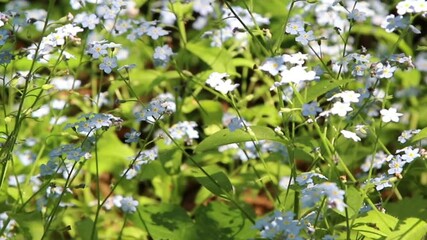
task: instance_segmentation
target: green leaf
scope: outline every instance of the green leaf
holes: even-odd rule
[[[205,172],[206,172],[211,176],[209,177],[203,172],[199,169],[196,168],[192,170],[192,176],[195,177],[197,181],[215,195],[224,198],[228,198],[226,193],[233,193],[233,187],[230,181],[227,176],[219,167],[213,166],[208,166],[203,168]],[[215,180],[216,184],[213,182]]]
[[[167,173],[171,175],[179,173],[181,165],[182,159],[182,152],[178,147],[173,144],[167,144],[166,145],[164,141],[158,141],[156,145],[157,145],[158,149],[158,158],[162,164],[163,167]]]
[[[194,55],[198,57],[212,68],[213,71],[224,72],[232,75],[236,74],[235,67],[228,62],[234,57],[228,51],[223,48],[216,48],[206,45],[202,42],[193,43],[195,42],[189,42],[186,46],[189,51]]]
[[[348,217],[350,218],[359,213],[359,211],[363,203],[363,197],[361,194],[355,187],[351,186],[347,189],[346,194],[346,199],[347,199],[346,203],[348,206]],[[337,214],[338,213],[345,217],[345,212],[338,212],[337,210]]]
[[[420,218],[425,221],[427,221],[427,199],[426,199],[421,196],[414,196],[416,197],[409,198],[405,198],[400,201],[388,203],[385,207],[386,208],[388,213],[402,220],[403,219],[409,218],[411,217]]]
[[[253,122],[257,122],[260,125],[265,125],[276,126],[280,125],[282,120],[281,119],[279,114],[277,114],[277,109],[267,105],[259,105],[246,109],[245,109],[241,111],[243,116],[247,119],[252,119]]]
[[[426,236],[427,232],[427,222],[417,218],[409,218],[399,222],[396,228],[388,237],[388,239],[398,239],[405,240],[422,239]]]
[[[198,239],[210,240],[223,239],[253,239],[256,235],[257,231],[253,228],[251,223],[239,210],[234,207],[221,202],[212,202],[205,206],[201,205],[196,211],[195,216]]]
[[[152,239],[197,239],[195,226],[192,220],[184,209],[177,205],[162,203],[164,204],[152,205],[142,205],[138,207],[139,214],[132,214],[129,218],[142,229],[145,229]]]
[[[397,225],[399,220],[390,215],[383,213],[377,211],[371,210],[366,215],[359,217],[355,220],[351,230],[357,230],[363,235],[369,238],[377,239],[388,236]]]
[[[224,129],[206,138],[194,149],[198,152],[200,152],[208,150],[215,149],[220,146],[233,143],[239,143],[248,141],[252,141],[253,136],[247,132],[241,129],[231,132],[227,129]],[[251,126],[252,131],[257,140],[270,140],[285,143],[287,143],[287,141],[276,134],[271,128],[263,126]]]
[[[329,80],[322,80],[309,87],[308,88],[306,92],[305,93],[303,89],[301,93],[304,97],[305,94],[305,101],[303,102],[307,103],[311,101],[316,100],[319,96],[328,92],[335,88],[351,82],[356,81],[353,79],[346,79],[337,81]],[[293,107],[297,108],[302,106],[300,102],[294,97],[293,101],[295,105]]]
[[[177,71],[172,71],[162,72],[150,69],[142,70],[137,68],[130,71],[129,76],[131,85],[133,89],[137,95],[146,95],[152,91],[153,89],[164,81],[169,81],[173,79],[179,79],[180,77]],[[143,76],[143,82],[141,77]]]
[[[140,176],[140,180],[149,180],[155,178],[156,176],[160,176],[163,177],[168,176],[167,173],[166,173],[162,163],[158,161],[152,161],[142,167],[139,175]]]
[[[411,144],[424,139],[427,138],[427,127],[425,128],[424,128],[417,134],[410,139],[410,141],[408,141],[408,144]]]
[[[25,237],[25,239],[39,239],[43,236],[44,230],[43,221],[42,216],[40,212],[35,211],[33,212],[21,213],[11,216],[18,224],[20,229]]]
[[[111,130],[104,133],[97,143],[98,153],[98,162],[99,172],[113,172],[122,171],[124,165],[129,163],[128,157],[133,156],[134,152],[129,146],[121,142],[118,138],[114,131]],[[92,173],[96,173],[96,163],[95,154],[92,154],[92,158],[88,161],[89,171]]]
[[[378,40],[382,40],[389,46],[393,46],[398,40],[399,42],[398,46],[402,52],[409,56],[413,56],[413,51],[411,47],[402,39],[399,41],[399,35],[394,33],[389,33],[387,32],[383,29],[382,28],[371,25],[355,25],[352,29],[351,33],[366,35],[371,35],[378,39]]]
[[[174,187],[173,186],[172,180],[173,176],[159,176],[152,179],[151,183],[153,186],[155,195],[159,197],[162,202],[164,202],[173,203],[171,202],[177,199],[171,199],[173,194],[174,193],[170,190]]]
[[[220,102],[211,100],[202,100],[200,101],[199,102],[200,106],[199,108],[204,125],[218,124],[222,124],[222,120],[223,110]]]
[[[93,224],[94,222],[89,218],[84,218],[84,219],[79,221],[76,223],[76,227],[78,236],[83,240],[92,240],[91,236],[92,232]],[[98,239],[97,232],[95,230],[94,238],[92,239]]]
[[[395,72],[395,76],[400,79],[403,87],[406,88],[414,87],[419,86],[420,83],[422,78],[421,75],[420,71],[419,71],[415,69],[411,69],[413,70],[401,71],[397,71]]]

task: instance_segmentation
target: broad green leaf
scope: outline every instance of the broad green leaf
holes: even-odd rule
[[[138,227],[132,226],[128,226],[123,229],[122,239],[148,239],[148,234],[142,229]]]
[[[153,239],[199,239],[196,234],[195,226],[192,220],[184,209],[177,205],[161,203],[163,204],[146,205],[142,205],[138,207],[139,214],[133,214],[129,217],[134,224],[138,225],[141,229],[145,229],[148,234]]]
[[[351,82],[356,81],[353,79],[346,79],[337,81],[329,80],[322,80],[318,82],[316,82],[313,86],[309,86],[306,92],[302,89],[301,94],[304,98],[305,95],[304,103],[307,103],[314,100],[320,96],[335,88]],[[295,108],[301,107],[302,105],[295,96],[293,100]]]
[[[427,138],[427,127],[425,128],[424,128],[417,134],[410,139],[410,141],[408,141],[408,144],[411,144],[424,139]]]
[[[222,120],[223,110],[220,102],[211,100],[201,100],[200,102],[199,100],[200,107],[198,108],[203,119],[204,126],[205,125],[218,124],[222,124]]]
[[[165,141],[159,141],[157,142],[158,152],[158,158],[162,164],[163,167],[167,173],[172,175],[175,174],[179,173],[181,165],[182,159],[182,151],[174,144],[166,144]]]
[[[183,102],[182,109],[181,107],[182,112],[187,114],[188,113],[192,112],[200,107],[198,103],[194,98],[195,97],[189,96],[191,97],[186,97]]]
[[[79,237],[83,240],[92,240],[91,236],[92,232],[93,223],[95,222],[89,218],[85,218],[77,222],[76,223],[77,233]],[[97,232],[95,231],[93,240],[94,239],[98,239]]]
[[[348,212],[348,217],[350,218],[359,213],[359,211],[363,203],[363,197],[361,194],[357,189],[352,186],[351,186],[347,189],[346,194],[346,201]],[[337,214],[338,213],[345,217],[345,212],[338,212],[337,210]]]
[[[415,69],[411,69],[413,70],[401,71],[397,71],[395,72],[395,76],[400,79],[403,86],[405,88],[415,87],[419,85],[421,81],[421,72]]]
[[[412,217],[419,218],[420,218],[425,221],[427,221],[427,199],[426,199],[421,196],[415,196],[417,197],[408,198],[404,198],[403,200],[395,202],[388,203],[385,207],[387,209],[387,213],[388,213],[400,219],[404,219]]]
[[[200,58],[200,59],[211,67],[213,71],[224,72],[230,74],[236,74],[235,68],[229,61],[234,58],[228,51],[223,48],[215,48],[207,45],[202,42],[193,43],[195,42],[189,42],[186,46],[189,51],[194,55]]]
[[[146,70],[141,70],[136,68],[129,72],[129,76],[131,85],[133,89],[138,96],[143,96],[150,92],[157,86],[164,81],[181,78],[180,77],[177,71],[160,72],[158,71],[148,69]],[[135,96],[130,96],[133,97]]]
[[[167,202],[171,203],[172,193],[171,189],[177,186],[173,186],[172,180],[173,176],[159,176],[152,179],[151,183],[153,186],[155,195],[159,197],[162,202]],[[172,199],[175,200],[177,199]]]
[[[421,219],[415,218],[408,218],[399,222],[396,228],[388,237],[388,239],[399,239],[404,240],[423,239],[423,237],[427,236],[427,222]]]
[[[282,121],[279,114],[277,114],[277,109],[267,105],[258,105],[253,107],[252,107],[241,111],[244,118],[251,119],[255,122],[256,122],[260,125],[265,125],[276,126],[280,125],[281,121]]]
[[[129,162],[128,158],[134,155],[133,150],[127,145],[121,142],[118,138],[114,131],[110,130],[105,132],[99,140],[97,148],[98,150],[98,162],[99,172],[111,172],[122,171],[124,165],[125,167]],[[96,173],[96,156],[93,152],[92,158],[88,160],[89,171],[92,173]]]
[[[287,143],[287,141],[276,134],[273,129],[263,126],[250,126],[251,129],[254,135],[252,136],[247,132],[241,129],[235,130],[234,132],[230,132],[228,129],[224,129],[206,138],[196,147],[196,151],[200,152],[208,150],[215,149],[220,146],[233,143],[239,143],[253,140],[253,136],[255,136],[257,140],[270,140],[285,143]]]
[[[155,178],[157,176],[162,176],[160,177],[167,176],[167,174],[163,166],[162,167],[163,164],[158,161],[151,161],[151,162],[145,165],[141,168],[140,173],[139,175],[141,180],[147,180]]]
[[[40,212],[34,211],[35,212],[19,213],[11,217],[18,223],[20,229],[25,237],[25,239],[39,239],[43,236],[44,230],[43,221],[42,216]]]
[[[232,193],[233,187],[230,181],[225,173],[219,168],[215,166],[208,166],[203,168],[204,170],[210,177],[209,177],[201,170],[196,168],[192,170],[192,175],[200,184],[206,188],[215,195],[220,197],[227,198],[226,193]]]
[[[257,231],[252,226],[252,224],[236,207],[225,204],[225,203],[216,201],[210,203],[206,206],[202,205],[198,208],[195,214],[196,227],[197,231],[198,239],[210,240],[223,239],[253,239],[256,235]],[[250,210],[246,209],[244,210],[248,211]]]
[[[351,230],[357,230],[363,235],[370,238],[377,239],[388,236],[397,226],[399,220],[392,216],[387,214],[372,210],[363,216],[359,217],[355,220]]]
[[[377,229],[377,228],[374,223],[368,224],[363,224],[357,223],[353,225],[352,230],[358,231],[360,234],[368,238],[369,239],[385,239],[386,236],[387,238],[387,234]]]

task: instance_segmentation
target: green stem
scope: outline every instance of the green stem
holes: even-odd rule
[[[58,196],[58,200],[55,205],[50,214],[48,215],[47,222],[44,227],[44,232],[41,238],[42,240],[46,237],[49,230],[50,226],[53,221],[55,215],[58,209],[60,204],[63,197],[67,191],[66,191],[69,186],[70,182],[70,177],[74,174],[71,174],[73,171],[77,163],[77,160],[73,165],[69,175],[68,176],[65,183],[62,191],[59,197]]]
[[[188,153],[183,148],[168,132],[167,129],[160,124],[158,125],[161,129],[174,144],[198,169],[219,189],[221,190],[225,197],[225,199],[229,200],[232,204],[240,210],[252,224],[255,224],[255,220],[239,205],[232,195],[221,186],[195,159]]]
[[[99,170],[98,151],[97,147],[98,137],[97,133],[96,132],[94,133],[95,139],[95,158],[96,176],[95,174],[97,187],[96,191],[97,203],[97,208],[94,221],[93,224],[91,234],[91,239],[94,239],[95,234],[96,230],[96,227],[100,211],[101,207],[100,192],[100,187]]]

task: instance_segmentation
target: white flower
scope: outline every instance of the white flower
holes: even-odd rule
[[[136,212],[136,207],[137,207],[139,203],[131,197],[123,197],[119,195],[115,197],[113,201],[115,206],[121,208],[122,211],[126,213],[132,213]]]
[[[425,52],[421,52],[423,53],[418,54],[416,58],[415,63],[414,63],[417,69],[418,70],[423,72],[427,72],[427,53]]]
[[[71,75],[65,75],[67,76],[57,77],[56,77],[51,80],[51,84],[54,85],[57,90],[70,90],[75,89],[80,87],[82,81],[74,79],[75,78]]]
[[[229,75],[227,73],[223,73],[213,72],[209,77],[206,82],[207,84],[216,90],[222,93],[223,94],[227,94],[227,93],[232,91],[237,88],[240,84],[233,84],[231,80],[232,79],[228,79]]]
[[[390,78],[392,77],[394,72],[397,68],[398,67],[391,67],[390,64],[387,64],[385,67],[382,63],[378,63],[376,67],[376,73],[379,78]]]
[[[362,139],[359,137],[354,133],[350,131],[345,130],[341,130],[341,132],[345,138],[351,139],[356,142],[360,141]]]
[[[287,24],[285,32],[293,35],[297,35],[300,32],[304,31],[304,22],[299,19],[294,19],[296,20],[292,20]]]
[[[299,65],[297,65],[288,70],[289,69],[284,69],[281,73],[280,75],[282,76],[281,84],[289,83],[292,82],[297,84],[303,81],[309,81],[314,80],[316,76],[316,72],[312,71],[305,71],[306,67],[303,67]]]
[[[227,80],[213,88],[216,90],[222,93],[223,94],[227,94],[227,93],[232,91],[236,89],[239,85],[240,84],[232,84],[232,81],[229,79],[227,79]]]
[[[338,115],[342,117],[346,116],[347,114],[347,112],[349,112],[353,110],[354,109],[350,107],[350,103],[335,102],[333,105],[333,106],[330,111],[333,114]]]
[[[206,83],[212,87],[214,87],[220,84],[223,80],[228,78],[230,76],[226,73],[222,73],[214,72],[210,74],[206,82]]]
[[[167,45],[162,45],[164,46],[159,47],[161,46],[156,47],[153,56],[153,58],[159,60],[167,61],[173,54],[173,52],[171,48]]]
[[[91,30],[95,29],[96,25],[99,24],[100,20],[99,19],[95,14],[90,14],[82,23],[82,27],[87,28]]]
[[[214,12],[213,4],[213,0],[194,0],[193,6],[193,10],[203,16],[206,16]]]
[[[402,160],[406,161],[407,163],[411,162],[415,159],[421,156],[419,152],[419,148],[417,148],[413,149],[412,147],[408,147],[403,151],[405,152],[404,155],[401,156]]]
[[[360,94],[353,91],[346,91],[339,93],[335,94],[330,98],[326,99],[329,101],[330,101],[335,98],[342,98],[343,102],[346,103],[358,103],[359,101]]]
[[[412,133],[412,131],[410,130],[405,130],[405,132],[404,130],[398,138],[398,141],[403,144],[404,143],[413,136]]]
[[[284,58],[281,56],[275,56],[277,57],[267,58],[267,60],[258,68],[261,70],[268,72],[273,76],[276,76],[279,72],[281,70],[284,68],[285,68],[284,63]]]
[[[311,31],[305,32],[306,31],[299,32],[299,35],[295,40],[303,45],[307,45],[309,41],[310,42],[315,40],[315,35],[314,37],[313,31],[309,30]]]
[[[397,12],[399,15],[404,15],[406,13],[411,13],[416,12],[415,6],[415,2],[417,1],[411,0],[405,0],[407,1],[403,1],[399,2],[396,6]]]
[[[103,62],[99,65],[99,69],[104,71],[104,72],[108,74],[112,72],[112,68],[113,69],[117,67],[117,61],[116,57],[111,57],[113,58],[107,57],[106,56],[103,60]]]
[[[398,113],[396,109],[395,108],[391,108],[389,109],[382,109],[380,112],[380,113],[382,116],[382,121],[386,123],[391,122],[389,121],[395,122],[399,122],[399,117],[403,115],[402,113]]]
[[[282,56],[285,62],[288,63],[294,64],[303,65],[305,61],[306,60],[308,59],[308,55],[307,54],[303,54],[300,52],[292,54],[291,55],[285,54]]]
[[[358,10],[359,9],[354,9],[353,11],[348,14],[348,18],[349,20],[353,20],[357,22],[362,22],[366,20],[366,15],[365,13]]]
[[[392,32],[396,30],[397,29],[402,29],[406,28],[409,23],[409,19],[406,17],[400,16],[396,16],[393,14],[389,14],[384,20],[380,26],[388,32]]]

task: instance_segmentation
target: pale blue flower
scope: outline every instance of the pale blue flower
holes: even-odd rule
[[[111,73],[113,69],[117,67],[117,58],[115,57],[106,57],[102,60],[104,61],[99,65],[100,70],[102,70],[107,74]]]

